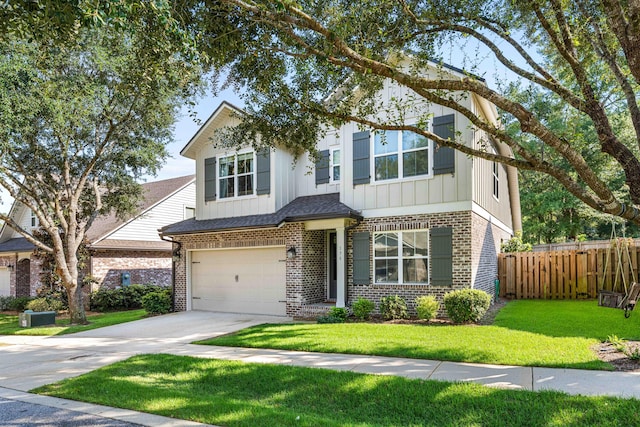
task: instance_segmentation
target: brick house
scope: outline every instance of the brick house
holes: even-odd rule
[[[142,184],[144,197],[140,202],[138,210],[126,220],[120,219],[113,215],[98,218],[87,232],[90,256],[86,273],[92,276],[96,281],[94,289],[103,286],[115,287],[123,284],[123,273],[129,274],[125,280],[131,283],[151,283],[163,285],[170,285],[172,281],[172,244],[159,238],[157,231],[161,226],[193,216],[195,209],[195,177],[192,175]],[[18,233],[5,225],[0,232],[0,295],[27,296],[35,294],[40,285],[40,260],[33,256],[34,246]],[[26,230],[38,228],[38,221],[28,208],[19,203],[14,203],[9,214]]]
[[[517,174],[503,165],[465,155],[448,148],[436,148],[433,142],[411,133],[362,131],[354,122],[330,131],[316,143],[321,159],[317,164],[278,148],[256,153],[250,146],[240,150],[220,148],[210,142],[217,129],[237,124],[242,111],[223,101],[183,149],[181,155],[196,161],[196,217],[160,229],[161,235],[176,242],[180,255],[175,274],[175,302],[177,310],[206,310],[306,317],[322,313],[331,305],[345,307],[362,295],[378,304],[380,296],[401,295],[413,311],[415,296],[434,295],[440,298],[450,290],[471,287],[493,292],[500,241],[511,237],[520,224]],[[457,132],[470,146],[477,147],[489,140],[462,115],[443,106],[430,105],[432,131],[445,139]],[[471,95],[466,106],[496,122],[498,115],[493,104]],[[407,91],[388,82],[380,94],[382,100],[401,97]],[[508,147],[492,143],[487,149],[510,155]],[[463,77],[456,70],[449,70],[454,77]]]

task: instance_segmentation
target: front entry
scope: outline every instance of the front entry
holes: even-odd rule
[[[331,301],[336,301],[337,297],[337,236],[335,232],[330,232],[328,236],[329,244],[329,292],[328,299]]]

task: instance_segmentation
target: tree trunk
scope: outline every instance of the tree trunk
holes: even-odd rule
[[[74,279],[72,283],[64,283],[64,286],[67,291],[69,309],[70,323],[73,324],[87,324],[86,314],[84,306],[84,295],[82,286],[78,284],[78,275],[76,271]]]

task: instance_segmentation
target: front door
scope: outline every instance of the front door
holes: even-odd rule
[[[335,232],[330,232],[328,238],[329,236],[329,292],[328,299],[331,301],[335,301],[337,297],[337,238]]]

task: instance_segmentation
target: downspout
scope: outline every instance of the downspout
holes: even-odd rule
[[[175,257],[179,257],[182,246],[182,243],[178,241],[167,239],[164,235],[160,234],[161,240],[172,243],[172,280],[171,284],[172,290],[172,311],[176,312],[175,311],[175,291],[176,269],[176,264]],[[173,243],[178,245],[177,249],[173,250]]]
[[[512,166],[507,166],[506,168],[510,201],[510,205],[512,217],[512,225],[514,233],[522,232],[522,226],[521,209],[518,179],[518,172],[516,168]]]

